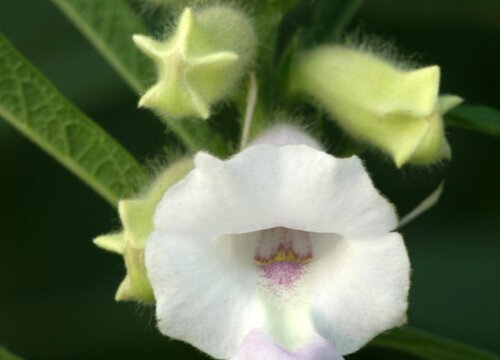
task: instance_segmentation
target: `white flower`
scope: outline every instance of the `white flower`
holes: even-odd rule
[[[303,359],[312,360],[341,359],[341,355],[356,351],[376,335],[405,321],[409,283],[409,263],[402,237],[392,230],[398,225],[394,208],[374,187],[359,158],[339,159],[306,145],[277,145],[256,144],[224,162],[203,152],[195,157],[195,170],[167,191],[157,208],[154,219],[154,230],[146,245],[146,266],[155,296],[158,325],[163,334],[188,342],[217,359],[252,360]]]

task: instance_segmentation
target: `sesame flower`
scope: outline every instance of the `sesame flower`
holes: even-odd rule
[[[356,351],[378,334],[405,322],[409,284],[409,263],[403,239],[399,233],[393,231],[398,223],[393,206],[376,190],[359,158],[338,159],[324,152],[315,140],[295,129],[284,127],[279,131],[273,130],[256,141],[253,145],[225,161],[202,152],[195,157],[195,168],[182,180],[168,190],[158,205],[154,217],[154,229],[147,241],[145,251],[146,267],[155,297],[158,326],[163,334],[189,343],[217,359],[249,360],[266,359],[274,360],[295,359],[311,360],[342,359],[342,355]],[[307,140],[308,145],[296,144],[298,138]]]

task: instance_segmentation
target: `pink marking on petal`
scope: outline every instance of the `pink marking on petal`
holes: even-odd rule
[[[293,286],[300,278],[303,274],[305,270],[305,264],[297,262],[282,261],[278,262],[272,262],[268,264],[262,265],[259,266],[260,270],[265,278],[269,284],[280,286],[289,287]]]
[[[278,290],[283,287],[290,288],[294,286],[300,279],[306,270],[306,264],[312,261],[313,255],[311,242],[308,232],[279,227],[261,231],[256,252],[254,258],[254,262],[261,274],[265,286],[274,290]]]

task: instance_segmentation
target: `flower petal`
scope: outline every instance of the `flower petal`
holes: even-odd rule
[[[156,309],[159,329],[165,335],[188,342],[217,359],[227,359],[235,352],[240,343],[259,321],[259,310],[256,303],[255,272],[228,261],[208,239],[172,238],[155,230],[146,246],[146,263],[156,300]]]
[[[409,284],[409,276],[410,267],[403,239],[397,232],[373,237],[347,238],[337,241],[334,251],[322,252],[323,256],[310,266],[311,291],[314,295],[312,301],[312,311],[317,330],[321,336],[335,344],[339,352],[344,355],[351,353],[357,350],[378,334],[405,322]],[[324,246],[332,246],[328,235],[320,235],[326,238],[314,240],[323,242]]]
[[[282,125],[277,125],[268,129],[255,139],[252,143],[252,145],[261,144],[272,144],[277,146],[292,145],[306,145],[318,150],[324,150],[318,141],[313,137],[298,127],[292,126],[288,124],[280,124]]]
[[[251,147],[226,162],[203,153],[198,154],[195,159],[196,167],[186,178],[171,188],[159,205],[155,217],[155,228],[172,234],[210,239],[222,234],[247,232],[276,227],[284,227],[299,230],[358,236],[384,234],[397,227],[397,220],[392,205],[380,195],[374,187],[359,158],[338,159],[325,153],[303,145],[291,145],[279,147],[271,145],[258,145]]]

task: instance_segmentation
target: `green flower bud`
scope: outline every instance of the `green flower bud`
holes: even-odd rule
[[[210,114],[210,105],[227,97],[244,75],[245,69],[254,56],[256,45],[256,36],[249,18],[241,12],[226,6],[215,6],[201,9],[194,12],[189,8],[184,9],[173,35],[161,42],[141,35],[134,35],[133,40],[142,52],[153,60],[157,67],[158,81],[140,99],[139,106],[146,107],[175,118],[194,116],[206,119]]]
[[[193,167],[193,162],[190,158],[181,160],[168,167],[155,181],[144,195],[137,198],[120,200],[118,207],[119,216],[124,230],[120,232],[100,236],[93,240],[96,245],[103,249],[123,255],[127,272],[126,276],[119,286],[115,297],[116,301],[138,301],[147,303],[154,301],[154,296],[148,279],[144,262],[144,249],[145,243],[153,228],[152,220],[156,206],[167,189],[183,178]]]
[[[327,110],[340,126],[355,139],[372,144],[390,155],[398,167],[407,163],[426,164],[452,155],[444,134],[442,114],[459,104],[462,100],[455,96],[438,97],[440,70],[437,65],[415,70],[402,69],[367,51],[357,50],[343,46],[323,46],[298,57],[291,69],[290,88],[292,92],[300,92],[311,97]]]

